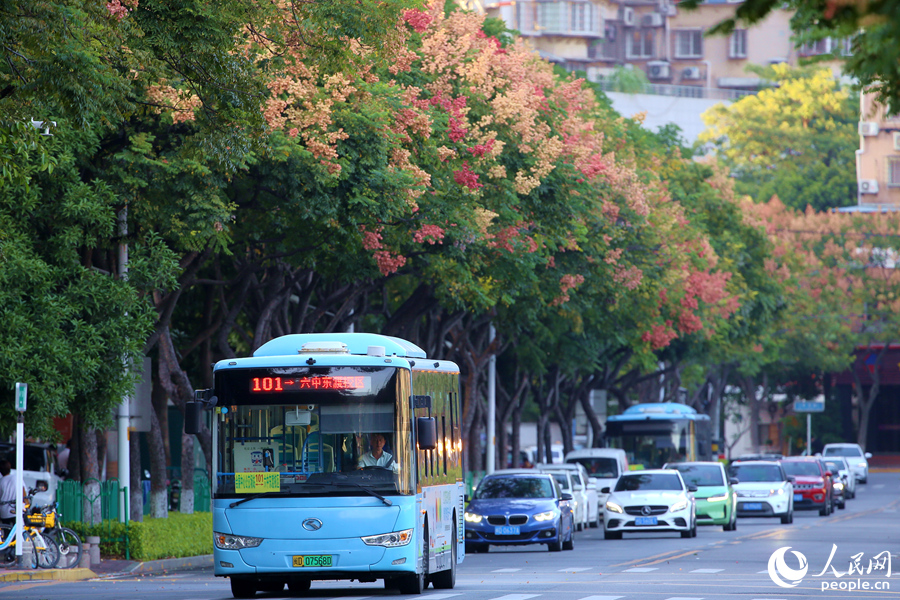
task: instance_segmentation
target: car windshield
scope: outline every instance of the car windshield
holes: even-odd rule
[[[760,465],[739,464],[731,466],[730,471],[732,476],[737,477],[740,482],[779,482],[784,481],[781,469],[776,465]]]
[[[617,462],[614,458],[604,457],[582,457],[570,459],[568,462],[582,464],[586,469],[590,477],[605,478],[614,478],[619,476]]]
[[[682,484],[677,475],[671,474],[660,473],[658,474],[649,474],[627,475],[621,477],[617,483],[615,490],[616,492],[623,491],[664,490],[683,490]]]
[[[566,474],[562,473],[552,473],[553,476],[557,481],[560,487],[564,491],[571,491],[571,487],[569,483],[569,479]]]
[[[820,476],[821,474],[818,465],[813,462],[787,461],[782,463],[785,471],[788,475],[797,476]]]
[[[677,464],[671,467],[677,469],[686,483],[695,485],[699,487],[710,486],[724,486],[725,484],[721,468],[717,465],[699,465]]]
[[[551,482],[548,478],[526,477],[492,477],[484,480],[478,487],[473,499],[531,498],[553,498],[554,494]]]
[[[826,461],[825,464],[828,469],[833,472],[837,472],[844,469],[843,464],[833,461]]]
[[[824,449],[824,456],[846,456],[855,457],[862,456],[862,452],[858,447],[850,446],[844,447],[830,447]]]

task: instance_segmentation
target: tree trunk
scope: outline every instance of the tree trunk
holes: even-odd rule
[[[194,453],[194,436],[182,432],[181,476],[181,488],[179,509],[182,514],[193,514],[194,510]]]
[[[166,518],[168,514],[168,492],[167,487],[168,479],[166,446],[164,439],[166,432],[159,417],[160,412],[165,413],[167,409],[165,394],[158,382],[158,376],[154,370],[154,384],[152,391],[151,430],[148,437],[148,446],[151,474],[150,513],[153,518]]]
[[[129,518],[131,521],[142,522],[143,518],[143,489],[141,467],[141,459],[139,437],[139,432],[131,432],[129,436],[130,470],[130,479]]]
[[[83,482],[83,520],[93,525],[99,524],[102,520],[100,486],[100,472],[97,454],[97,438],[95,430],[82,431],[81,459],[82,471],[84,476]],[[118,498],[114,498],[117,503]]]

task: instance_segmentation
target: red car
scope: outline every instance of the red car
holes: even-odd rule
[[[834,511],[833,482],[832,473],[828,471],[820,459],[813,457],[791,457],[780,460],[786,474],[793,479],[794,496],[793,501],[795,510],[818,510],[821,516],[827,516]]]

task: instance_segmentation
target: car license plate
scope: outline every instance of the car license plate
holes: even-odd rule
[[[635,521],[635,525],[642,526],[653,525],[657,525],[658,523],[657,517],[636,517]]]
[[[295,555],[293,558],[293,567],[332,567],[332,555],[304,555],[299,556]]]
[[[494,530],[495,535],[520,535],[520,530],[519,526],[497,526]]]
[[[762,510],[762,503],[743,503],[742,507],[744,511],[745,510]]]
[[[795,502],[804,500],[802,494],[796,494],[796,492],[793,496],[793,499]]]

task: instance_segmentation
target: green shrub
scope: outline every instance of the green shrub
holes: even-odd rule
[[[166,558],[177,558],[212,554],[213,549],[212,534],[212,513],[202,512],[187,515],[172,511],[167,519],[146,518],[143,522],[129,521],[127,531],[129,554],[130,560],[145,561]],[[115,521],[104,520],[101,524],[92,526],[85,523],[67,523],[66,525],[77,532],[86,541],[86,536],[99,536],[101,540],[101,557],[106,558],[125,558],[125,524]]]

